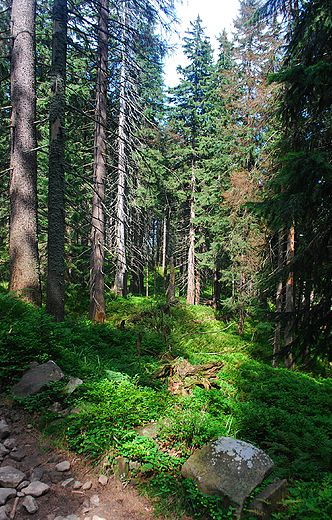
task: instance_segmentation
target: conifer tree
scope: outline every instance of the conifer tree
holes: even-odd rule
[[[30,302],[41,305],[41,297],[40,274],[37,235],[37,157],[36,150],[37,146],[36,135],[36,87],[35,64],[35,4],[33,0],[13,0],[11,15],[12,38],[13,42],[11,57],[11,102],[12,106],[11,125],[11,158],[10,201],[11,205],[10,216],[10,242],[9,246],[10,266],[10,276],[9,291],[14,291]]]
[[[188,208],[188,220],[189,232],[188,236],[187,285],[187,303],[191,304],[198,303],[199,297],[197,290],[195,299],[195,284],[199,279],[195,273],[195,263],[196,259],[195,250],[196,232],[195,225],[197,192],[200,188],[197,182],[197,178],[200,161],[200,143],[207,131],[208,107],[206,90],[212,71],[212,49],[208,40],[205,36],[199,15],[195,21],[191,23],[191,27],[184,39],[183,50],[189,61],[189,65],[183,68],[179,66],[179,72],[182,77],[180,84],[171,91],[173,107],[169,120],[170,129],[177,132],[184,146],[181,153],[182,161],[179,165],[183,171],[181,182],[187,186],[190,196],[187,200]]]
[[[65,298],[65,141],[66,137],[65,128],[65,112],[66,98],[65,94],[66,76],[67,30],[67,0],[54,0],[53,11],[52,63],[51,70],[51,95],[49,116],[50,130],[49,155],[48,213],[48,245],[47,249],[48,259],[46,310],[59,322],[64,320]]]
[[[105,230],[105,200],[106,162],[107,158],[106,153],[107,109],[107,96],[108,38],[109,4],[109,0],[102,0],[99,5],[98,37],[96,88],[95,126],[94,131],[94,162],[92,210],[91,248],[90,271],[90,304],[89,319],[92,321],[98,320],[101,324],[104,320],[105,316],[104,279],[104,252]]]

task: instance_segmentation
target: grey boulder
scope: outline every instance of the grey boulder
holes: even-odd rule
[[[0,457],[3,457],[9,453],[9,450],[3,445],[5,444],[0,443]]]
[[[27,487],[22,489],[22,492],[26,495],[31,495],[37,497],[42,495],[46,493],[50,488],[50,486],[42,482],[38,481],[32,481]]]
[[[0,488],[0,506],[1,506],[5,505],[7,501],[11,498],[16,497],[17,491],[16,493],[16,489],[12,488]]]
[[[11,466],[4,466],[0,468],[0,486],[7,488],[16,488],[26,477],[26,475],[22,472],[15,468]]]
[[[23,505],[30,514],[37,512],[39,507],[36,501],[31,495],[25,497],[22,503]]]
[[[0,419],[0,440],[5,439],[10,436],[10,431],[9,427],[7,423],[3,418],[1,421]]]
[[[9,519],[6,513],[6,509],[5,506],[1,506],[3,507],[0,507],[0,520],[9,520]]]
[[[224,499],[224,504],[227,509],[231,505],[235,510],[235,518],[240,518],[246,498],[274,469],[274,463],[266,453],[250,444],[230,437],[221,437],[206,444],[189,458],[182,467],[181,472],[184,478],[193,479],[197,484],[199,491],[207,495],[217,495]]]
[[[12,387],[11,392],[16,396],[22,398],[37,394],[39,392],[45,387],[45,385],[51,382],[63,379],[64,375],[62,371],[58,365],[52,361],[48,361],[47,363],[39,365],[35,363],[31,364],[30,368],[24,373],[20,381]]]

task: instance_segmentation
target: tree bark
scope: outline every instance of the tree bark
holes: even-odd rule
[[[195,202],[194,198],[195,190],[195,185],[196,181],[194,165],[192,166],[191,187],[190,214],[189,235],[188,265],[187,298],[187,304],[195,304],[195,229],[194,225],[195,215]]]
[[[173,256],[171,256],[170,263],[170,277],[168,289],[168,300],[170,301],[174,301],[175,299],[175,273],[174,260]]]
[[[93,189],[92,214],[91,243],[90,272],[90,303],[89,320],[103,322],[105,317],[104,278],[104,251],[105,229],[105,212],[104,208],[105,198],[106,160],[106,135],[107,113],[107,78],[108,56],[108,30],[109,8],[109,0],[100,0],[99,6],[97,71],[96,88],[95,126],[94,137],[94,166]]]
[[[163,243],[162,262],[163,284],[163,290],[165,293],[166,289],[167,278],[168,262],[168,255],[169,233],[169,229],[170,211],[170,207],[165,207],[165,211],[163,223]]]
[[[280,350],[281,324],[279,320],[276,325],[274,337],[273,360],[273,367],[278,369],[279,365],[279,361],[277,356]],[[277,284],[276,297],[276,313],[279,318],[282,310],[282,294],[283,284],[282,279],[280,274],[280,278]],[[278,236],[278,270],[280,273],[282,268],[283,262],[283,243],[284,237],[283,230],[280,228]]]
[[[49,170],[48,193],[48,260],[47,283],[46,311],[53,316],[56,322],[64,321],[65,309],[65,138],[65,113],[66,99],[65,95],[66,77],[67,31],[67,0],[54,0],[53,11],[52,63],[51,70],[51,94],[49,114]]]
[[[118,131],[118,185],[117,194],[116,217],[116,244],[117,264],[114,288],[114,292],[118,296],[126,297],[127,293],[127,271],[126,248],[125,238],[126,226],[126,176],[126,158],[125,153],[126,131],[125,127],[126,121],[126,32],[126,1],[122,1],[122,8],[121,25],[122,29],[121,34],[121,60],[120,83],[120,105]]]
[[[285,349],[291,345],[294,339],[293,334],[293,323],[294,301],[294,275],[292,270],[290,270],[288,276],[286,284],[285,293],[285,313],[289,315],[287,323],[284,334],[284,345]],[[295,245],[295,229],[293,224],[290,230],[288,235],[287,244],[286,261],[288,265],[289,265],[294,257]],[[288,352],[285,357],[284,364],[285,368],[290,368],[293,372],[294,368],[294,362],[292,352]]]
[[[213,307],[214,311],[215,311],[219,310],[220,306],[220,302],[221,288],[219,279],[220,277],[219,267],[217,264],[214,270],[214,279],[213,288],[214,288],[213,295]]]
[[[37,230],[37,179],[36,130],[35,126],[36,116],[35,44],[35,2],[31,0],[13,0],[11,19],[13,46],[11,56],[11,102],[12,106],[11,123],[11,158],[10,162],[11,172],[9,195],[11,204],[9,254],[10,260],[10,274],[9,291],[14,291],[27,301],[41,306],[41,293]]]

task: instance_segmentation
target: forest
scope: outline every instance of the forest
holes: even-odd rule
[[[172,0],[0,0],[0,315],[1,395],[5,397],[31,361],[55,360],[67,375],[81,377],[85,384],[68,398],[61,393],[62,383],[54,383],[37,397],[25,398],[19,405],[41,416],[39,424],[45,435],[56,435],[59,443],[99,461],[110,451],[145,463],[143,484],[158,497],[156,508],[171,519],[185,514],[208,519],[228,518],[214,499],[201,496],[198,491],[179,479],[179,466],[190,452],[220,434],[248,440],[266,451],[276,463],[273,477],[288,478],[290,495],[273,519],[330,519],[332,504],[332,371],[332,219],[329,211],[332,201],[332,5],[330,0],[241,0],[232,35],[221,29],[218,49],[213,49],[204,29],[204,21],[195,12],[182,43],[188,65],[178,67],[179,84],[166,89],[163,72],[165,58],[170,52],[169,35],[177,29],[176,3]],[[156,375],[165,362],[182,358],[192,363],[222,362],[217,387],[202,383],[174,395]],[[159,419],[166,450],[160,452],[133,434],[133,427]],[[88,407],[79,415],[66,417],[54,427],[54,411],[47,411],[47,403],[60,393],[63,407],[87,400]]]

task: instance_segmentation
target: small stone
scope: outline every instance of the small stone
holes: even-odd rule
[[[12,466],[2,466],[0,469],[0,486],[7,488],[15,488],[26,478],[25,474]]]
[[[53,454],[52,454],[49,460],[49,463],[57,463],[59,460],[59,458],[57,454],[55,453]]]
[[[9,453],[9,450],[3,445],[5,444],[0,443],[0,457],[3,457]]]
[[[51,514],[47,515],[47,520],[55,520],[55,515],[54,514]]]
[[[25,467],[30,468],[28,469],[32,470],[41,465],[42,461],[41,457],[40,457],[39,453],[32,453],[32,454],[25,458],[24,463]]]
[[[90,498],[90,505],[93,507],[99,507],[100,500],[98,495],[92,495]]]
[[[251,503],[249,507],[249,511],[251,516],[256,517],[262,520],[269,520],[272,514],[278,509],[278,505],[285,499],[288,493],[288,487],[286,479],[282,480],[275,478],[273,483],[269,485],[260,492]]]
[[[35,481],[40,481],[42,478],[44,474],[44,470],[42,468],[38,468],[38,467],[34,469],[30,477],[30,481],[32,482]]]
[[[65,391],[69,394],[73,393],[75,389],[79,386],[83,384],[83,382],[81,379],[73,377],[70,377],[69,381],[65,388]]]
[[[64,517],[60,515],[54,518],[56,519],[53,520],[64,520]]]
[[[113,461],[113,470],[115,475],[118,479],[123,481],[124,480],[128,477],[129,469],[129,462],[126,458],[119,456]]]
[[[20,462],[21,461],[26,457],[26,453],[24,449],[19,449],[14,451],[14,448],[10,454],[10,457],[16,461]]]
[[[93,520],[106,520],[104,518],[97,516],[99,515],[94,515],[92,519]]]
[[[33,425],[31,424],[29,424],[25,427],[28,429],[32,429],[33,427]]]
[[[0,439],[5,439],[10,436],[10,431],[9,427],[7,423],[3,418],[1,421],[0,419]]]
[[[92,485],[92,481],[88,481],[84,483],[82,487],[82,490],[86,491],[87,490],[91,489]]]
[[[6,448],[10,450],[16,447],[17,445],[17,441],[16,439],[12,437],[7,437],[9,438],[5,439],[3,444]]]
[[[0,520],[9,520],[8,515],[7,517],[5,506],[1,506],[3,507],[0,507]]]
[[[22,481],[17,487],[17,490],[20,491],[24,488],[26,488],[30,483],[30,481],[26,480]]]
[[[77,520],[78,518],[76,514],[69,514],[71,515],[67,515],[66,519],[69,520]]]
[[[91,518],[89,517],[85,517],[84,520],[91,520]]]
[[[56,484],[62,481],[63,479],[63,474],[60,472],[55,471],[51,471],[50,473],[49,471],[49,477],[52,483],[55,484]]]
[[[86,513],[90,511],[90,507],[89,509],[90,504],[88,499],[85,499],[83,502],[83,506],[86,508],[83,510],[83,513]]]
[[[15,488],[0,488],[0,506],[1,506],[5,505],[7,501],[11,498],[15,497],[17,493]]]
[[[103,486],[107,485],[108,481],[108,480],[107,476],[104,475],[100,475],[98,482]]]
[[[26,496],[22,503],[23,505],[30,514],[36,513],[38,510],[38,505],[36,501],[32,496],[28,495],[29,496]]]
[[[57,464],[55,468],[56,470],[62,472],[67,471],[69,470],[71,466],[69,461],[64,461],[62,462]]]
[[[25,495],[30,495],[38,497],[46,493],[50,488],[51,487],[46,484],[38,481],[35,481],[30,483],[27,487],[22,490],[23,491]]]
[[[76,490],[81,488],[83,484],[79,481],[75,481],[73,485],[73,489]]]
[[[19,491],[18,493],[17,491],[17,497],[21,498],[25,496],[25,494],[24,493]]]
[[[61,485],[61,486],[67,488],[65,487],[69,487],[74,481],[74,478],[70,478],[65,480],[64,480]]]

